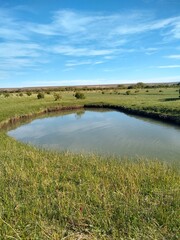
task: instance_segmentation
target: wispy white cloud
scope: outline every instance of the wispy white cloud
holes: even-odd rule
[[[113,56],[107,55],[109,56],[104,56],[104,60],[105,59],[109,60],[114,59],[115,56]]]
[[[103,61],[98,61],[88,60],[86,61],[69,61],[64,65],[67,67],[72,67],[84,65],[95,65],[102,64],[105,62]]]
[[[171,55],[165,57],[172,59],[180,59],[180,54],[174,54],[176,55]]]
[[[31,59],[25,58],[8,58],[10,59],[6,59],[2,62],[0,62],[0,69],[8,71],[20,70],[26,68],[35,69],[37,65],[37,62],[33,62]]]
[[[46,54],[43,47],[36,43],[29,41],[21,41],[15,41],[18,39],[14,39],[11,35],[11,42],[10,40],[6,41],[0,43],[0,70],[6,70],[10,71],[19,70],[26,68],[36,69],[39,64],[43,64],[48,62],[48,59],[44,59],[43,56]]]
[[[176,19],[177,20],[172,23],[173,27],[170,32],[170,35],[173,35],[175,37],[173,38],[180,39],[180,17],[179,17]]]
[[[116,72],[120,70],[122,68],[118,67],[120,68],[106,68],[102,70],[105,72]]]
[[[111,14],[97,13],[86,13],[69,10],[55,11],[48,23],[23,22],[12,17],[9,11],[7,10],[0,9],[0,26],[1,38],[5,38],[11,41],[16,39],[23,41],[32,41],[36,35],[45,40],[44,43],[46,43],[46,37],[51,39],[52,51],[60,54],[69,55],[80,56],[81,54],[89,56],[103,55],[116,54],[119,48],[126,45],[126,43],[134,40],[131,36],[157,30],[163,29],[163,35],[171,34],[172,37],[177,38],[179,37],[180,27],[180,17],[176,17],[164,19],[154,19],[148,11],[144,12],[136,11],[128,13]],[[59,36],[61,44],[56,44],[57,40],[56,36]],[[86,54],[88,50],[89,54]]]
[[[121,26],[116,27],[113,31],[113,32],[116,36],[117,34],[122,35],[130,35],[139,34],[144,32],[148,32],[162,29],[167,30],[166,34],[171,32],[171,36],[173,36],[177,38],[178,36],[177,32],[179,31],[179,27],[180,17],[176,17],[164,19],[158,19],[154,20],[153,18],[147,18],[145,17],[147,16],[143,15],[139,18],[135,17],[131,19],[128,23],[124,22],[119,25]],[[167,28],[171,28],[171,30],[170,30]],[[164,32],[163,35],[165,34]]]
[[[136,11],[125,13],[114,14],[94,13],[88,13],[78,12],[70,10],[62,10],[60,11],[56,11],[52,17],[51,21],[47,24],[35,23],[30,23],[26,24],[27,28],[30,32],[35,33],[39,35],[56,36],[61,36],[65,38],[72,43],[83,43],[89,41],[94,41],[98,44],[105,46],[117,47],[121,46],[130,41],[129,37],[135,35],[158,30],[163,29],[164,31],[158,34],[165,36],[168,35],[175,38],[180,38],[180,17],[175,17],[163,19],[156,19],[151,15],[150,11]]]
[[[180,65],[163,65],[165,66],[161,65],[163,66],[157,66],[157,68],[162,69],[170,69],[173,68],[171,69],[176,68],[180,68]]]
[[[96,65],[103,64],[105,62],[103,61],[97,61],[92,64]]]
[[[82,57],[83,56],[102,56],[112,54],[117,52],[117,50],[115,49],[93,49],[86,47],[83,48],[71,46],[69,45],[55,45],[57,46],[53,46],[48,50],[56,54],[62,54],[68,56]]]
[[[74,61],[69,61],[64,65],[67,67],[71,67],[83,65],[88,65],[92,64],[92,61],[88,60],[89,61],[80,61],[82,62],[78,61],[80,62]]]
[[[12,40],[12,38],[15,40],[28,40],[28,36],[27,38],[26,35],[21,32],[23,31],[19,30],[18,32],[17,28],[12,26],[12,28],[9,28],[9,25],[8,27],[1,25],[1,22],[0,24],[0,38],[6,40]]]
[[[0,57],[2,58],[19,57],[39,57],[41,54],[43,50],[43,48],[38,44],[29,42],[25,43],[27,42],[20,43],[16,42],[2,42],[4,43],[0,43]]]
[[[19,21],[12,16],[13,15],[11,11],[6,9],[1,9],[0,7],[0,39],[6,40],[10,40],[11,42],[12,38],[14,40],[28,40],[29,38],[28,34],[28,30],[26,28],[22,28],[23,24],[21,21]]]
[[[142,52],[143,52],[147,55],[151,55],[156,53],[161,49],[156,47],[157,48],[154,47],[150,47],[148,48],[142,48]]]

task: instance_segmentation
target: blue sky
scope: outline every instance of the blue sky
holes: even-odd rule
[[[169,82],[180,81],[180,0],[25,0],[0,0],[0,87],[54,86],[70,85],[105,84],[147,82]]]

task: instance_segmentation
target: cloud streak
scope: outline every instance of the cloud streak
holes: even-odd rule
[[[162,69],[167,69],[180,68],[180,65],[165,65],[163,66],[157,66],[157,68]]]
[[[114,49],[93,49],[85,47],[84,48],[76,47],[68,45],[56,45],[58,46],[54,46],[48,50],[56,54],[60,54],[68,56],[73,56],[77,57],[86,56],[103,56],[112,54],[116,52],[118,50]]]
[[[177,55],[172,55],[166,56],[167,58],[174,59],[180,59],[180,54],[175,54]]]
[[[95,65],[102,64],[105,62],[103,61],[95,61],[89,60],[87,61],[69,61],[64,65],[67,67],[72,67],[84,65]]]
[[[35,43],[27,42],[29,43],[7,42],[2,42],[4,43],[0,43],[0,57],[2,58],[19,57],[38,57],[40,56],[42,51],[43,51],[43,48],[39,45]]]

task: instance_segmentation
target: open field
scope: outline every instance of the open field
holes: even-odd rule
[[[131,89],[129,95],[126,95],[127,89],[122,90],[90,91],[84,91],[86,98],[83,100],[76,100],[74,96],[74,92],[61,92],[62,100],[54,101],[54,91],[49,94],[45,94],[45,98],[37,100],[37,94],[32,94],[31,96],[27,96],[24,92],[23,97],[18,94],[12,93],[9,97],[5,97],[1,93],[0,99],[1,103],[0,110],[1,110],[0,117],[0,122],[4,121],[11,117],[37,112],[41,112],[43,109],[58,106],[72,106],[88,104],[108,104],[117,106],[121,106],[132,109],[137,110],[143,110],[147,112],[157,113],[177,117],[179,120],[180,110],[180,100],[179,95],[178,88],[173,88],[161,89]],[[24,106],[28,103],[28,107]]]
[[[139,159],[133,162],[127,159],[103,158],[95,155],[87,156],[79,154],[65,153],[59,153],[37,149],[33,147],[22,144],[7,136],[3,128],[0,133],[0,239],[179,239],[180,193],[179,188],[180,184],[179,169],[153,160]],[[60,93],[63,98],[55,101],[53,93],[45,94],[45,98],[37,100],[37,94],[18,96],[14,93],[7,97],[2,94],[0,98],[0,124],[4,123],[13,118],[18,119],[22,116],[34,115],[36,113],[41,113],[46,109],[52,109],[56,107],[81,106],[88,104],[122,106],[129,109],[154,113],[166,116],[170,116],[180,121],[180,101],[178,88],[164,88],[160,89],[131,89],[128,96],[127,90],[84,91],[85,99],[76,100],[72,91]]]

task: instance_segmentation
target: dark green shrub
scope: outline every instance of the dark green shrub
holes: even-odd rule
[[[9,97],[11,95],[8,93],[4,93],[4,97]]]
[[[143,82],[139,82],[134,86],[137,88],[145,88],[145,84]]]
[[[44,93],[40,92],[37,94],[37,98],[40,99],[44,98]]]
[[[76,99],[85,99],[85,95],[84,94],[80,92],[76,92],[75,95]]]
[[[135,86],[132,85],[128,86],[128,89],[133,89],[134,87]]]
[[[126,95],[130,95],[131,92],[130,91],[126,91]]]
[[[20,94],[19,92],[19,96],[22,97],[23,95],[22,91]]]
[[[31,96],[33,94],[30,92],[25,93],[28,95],[26,96]]]

